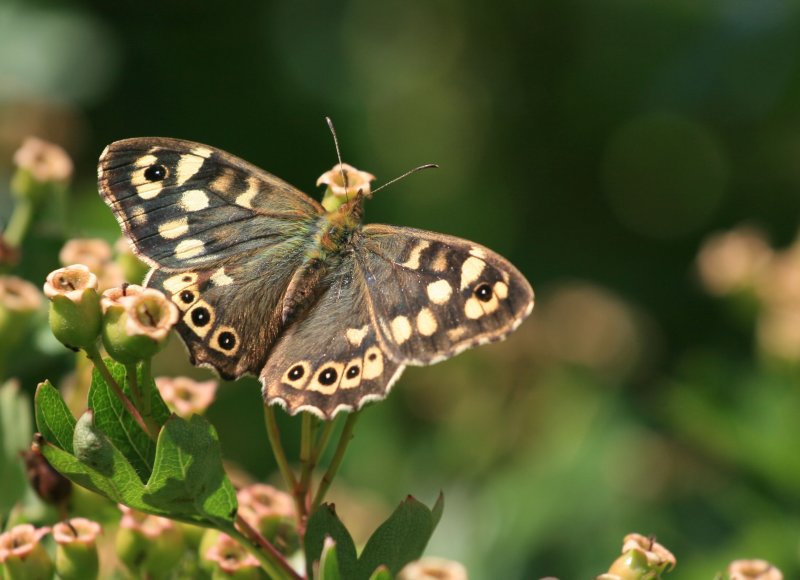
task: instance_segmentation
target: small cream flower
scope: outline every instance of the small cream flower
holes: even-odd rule
[[[155,382],[161,396],[167,404],[171,408],[181,417],[188,418],[193,414],[202,414],[213,402],[218,384],[217,380],[196,381],[186,377],[156,377]]]
[[[68,182],[73,172],[73,164],[68,154],[59,146],[36,137],[28,137],[14,154],[13,161],[21,169],[27,170],[38,182]]]
[[[123,514],[120,524],[120,528],[132,530],[136,531],[151,539],[159,538],[164,533],[177,529],[175,523],[170,519],[137,511],[118,503],[118,507]]]
[[[248,568],[257,569],[261,566],[258,560],[236,541],[226,534],[220,533],[215,542],[208,550],[205,555],[205,559],[215,561],[225,574],[232,575]]]
[[[52,530],[55,541],[59,544],[68,544],[77,543],[89,545],[94,543],[101,531],[101,526],[96,522],[83,518],[79,517],[55,524]]]
[[[130,336],[143,335],[159,342],[164,340],[169,332],[179,319],[179,312],[176,306],[171,302],[158,290],[146,288],[137,296],[123,296],[118,300],[126,307],[128,314],[126,330]]]
[[[747,560],[743,560],[732,561],[727,570],[730,580],[783,580],[783,575],[781,571],[767,561],[759,559]]]
[[[360,191],[365,195],[370,193],[371,189],[370,182],[376,179],[375,176],[367,172],[361,171],[346,163],[336,165],[330,170],[322,174],[318,179],[316,185],[327,185],[330,192],[334,195],[341,197],[353,196]],[[346,188],[342,176],[343,172],[346,178]]]
[[[13,276],[0,276],[0,307],[14,312],[23,313],[37,311],[41,306],[42,302],[41,295],[35,286],[29,282],[20,278]]]
[[[435,557],[426,557],[408,564],[398,573],[397,580],[468,580],[466,568],[458,562]]]
[[[131,296],[136,296],[141,295],[144,290],[144,288],[138,285],[132,284],[124,284],[117,287],[109,288],[102,292],[101,304],[104,314],[110,308],[115,306],[125,309],[121,299]]]
[[[740,227],[733,230],[711,236],[704,243],[697,257],[697,265],[700,279],[710,294],[721,296],[736,291],[752,287],[758,280],[772,256],[773,252],[762,232],[750,227]]]
[[[658,566],[667,565],[666,571],[674,568],[676,564],[676,560],[673,554],[663,546],[653,539],[636,533],[632,533],[624,537],[622,551],[623,555],[631,550],[638,550],[644,553],[650,566]]]
[[[104,240],[100,239],[71,239],[66,242],[59,253],[59,259],[63,267],[72,264],[84,264],[96,275],[100,276],[105,266],[111,262],[112,256],[111,246]]]
[[[44,293],[51,300],[57,296],[64,296],[73,302],[79,303],[84,295],[84,291],[88,289],[98,290],[97,277],[90,271],[88,267],[82,264],[76,264],[55,270],[48,275],[44,287]]]
[[[31,553],[36,545],[38,545],[42,538],[50,532],[50,527],[36,528],[30,524],[21,524],[0,535],[0,563],[5,562],[8,557],[13,556],[24,558]]]

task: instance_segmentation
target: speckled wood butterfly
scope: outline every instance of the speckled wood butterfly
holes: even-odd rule
[[[97,168],[100,191],[138,255],[152,267],[145,284],[164,292],[182,312],[176,328],[187,347],[193,364],[213,367],[226,380],[248,374],[259,375],[267,404],[280,404],[291,414],[306,410],[326,419],[385,397],[406,365],[431,365],[473,346],[502,339],[522,322],[533,308],[533,288],[513,265],[489,249],[459,238],[403,227],[361,223],[364,196],[359,194],[329,213],[317,201],[272,175],[219,149],[191,142],[165,138],[136,138],[114,142],[103,151]]]

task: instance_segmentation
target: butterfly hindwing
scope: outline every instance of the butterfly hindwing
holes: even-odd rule
[[[261,375],[265,399],[268,404],[279,403],[292,414],[302,410],[310,411],[329,419],[338,412],[358,409],[366,402],[384,398],[405,367],[388,355],[372,322],[363,278],[356,264],[355,257],[351,254],[341,260],[321,284],[325,287],[318,301],[306,311],[284,331],[272,351]]]

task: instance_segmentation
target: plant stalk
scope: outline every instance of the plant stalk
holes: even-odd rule
[[[353,437],[353,431],[360,412],[357,411],[352,413],[348,416],[339,439],[333,458],[320,483],[311,506],[310,512],[313,513],[320,505],[333,481],[342,461],[347,447],[350,441]]]

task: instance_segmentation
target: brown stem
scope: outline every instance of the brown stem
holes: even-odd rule
[[[303,580],[289,564],[281,553],[240,515],[236,515],[236,524],[244,538],[237,538],[247,540],[250,545],[257,548],[254,553],[271,577],[276,578],[289,578],[293,580]],[[274,569],[277,566],[279,570]]]

